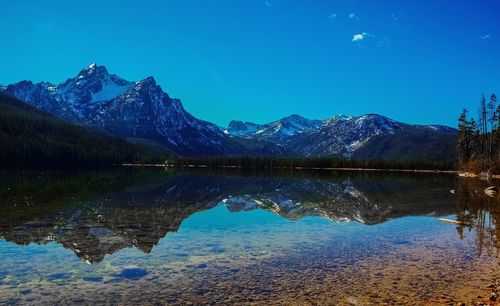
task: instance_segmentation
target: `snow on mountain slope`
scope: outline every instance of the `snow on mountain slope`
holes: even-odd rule
[[[306,156],[318,156],[338,155],[350,157],[352,153],[361,147],[374,136],[384,134],[392,134],[401,124],[380,115],[370,114],[358,117],[336,116],[324,121],[320,128],[307,134],[292,140],[293,145],[296,149],[295,151]]]
[[[85,119],[100,102],[113,99],[130,89],[134,83],[125,80],[115,75],[109,74],[107,70],[104,66],[97,66],[95,63],[83,69],[75,78],[70,78],[63,83],[57,86],[53,92],[54,97],[59,101],[64,101],[81,119]]]
[[[251,123],[238,121],[232,121],[229,125],[225,132],[231,135],[243,137],[249,139],[264,139],[271,142],[300,143],[306,147],[294,149],[295,152],[300,151],[300,155],[312,156],[319,155],[335,155],[333,154],[347,155],[360,147],[369,140],[372,136],[387,133],[391,133],[399,125],[395,121],[379,115],[366,115],[358,117],[346,116],[334,116],[324,121],[307,119],[298,115],[292,115],[267,124],[259,125]]]
[[[280,141],[292,136],[316,129],[323,123],[319,120],[313,120],[307,119],[299,115],[295,114],[267,124],[258,125],[254,123],[238,121],[231,121],[227,128],[224,132],[229,135],[242,137],[249,139],[257,139],[269,141]]]
[[[95,103],[97,102],[110,100],[116,97],[129,90],[132,86],[133,85],[119,85],[115,83],[110,79],[108,78],[109,79],[103,80],[103,84],[101,90],[95,93],[91,93],[91,101],[89,102]]]

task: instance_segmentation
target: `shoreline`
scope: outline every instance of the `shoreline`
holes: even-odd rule
[[[362,171],[385,172],[404,172],[427,173],[459,173],[459,170],[443,170],[421,169],[392,169],[370,168],[357,168],[335,167],[306,167],[296,166],[294,167],[274,167],[271,169],[286,170],[323,170],[346,171]],[[216,168],[225,168],[242,169],[242,166],[233,166],[229,165],[225,166],[212,166],[205,164],[197,164],[199,165],[190,164],[183,167],[177,167],[172,164],[153,164],[131,163],[123,163],[122,166],[127,167],[151,167],[174,168]]]
[[[372,172],[395,172],[418,173],[437,173],[456,174],[462,178],[475,178],[482,179],[482,175],[471,172],[459,170],[449,170],[427,169],[399,169],[391,168],[387,169],[377,168],[362,168],[340,167],[311,167],[296,166],[292,167],[277,167],[261,169],[259,170],[268,170],[272,169],[281,170],[317,170],[340,171],[356,171],[363,172],[361,171]],[[137,167],[160,168],[171,168],[184,169],[188,168],[219,169],[245,169],[241,166],[231,165],[225,165],[211,166],[207,164],[189,164],[182,167],[178,167],[173,164],[159,164],[137,163],[122,163],[121,167]],[[500,179],[500,175],[496,174],[492,174],[491,179]]]

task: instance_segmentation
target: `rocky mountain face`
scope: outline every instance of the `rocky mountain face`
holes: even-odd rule
[[[152,76],[136,83],[127,91],[113,99],[99,103],[87,119],[87,123],[103,128],[110,133],[126,137],[131,137],[143,139],[150,139],[162,144],[178,153],[195,154],[199,153],[214,154],[229,154],[241,152],[236,148],[232,148],[225,143],[226,138],[215,125],[198,119],[186,112],[179,100],[170,98],[156,83]]]
[[[256,155],[279,156],[338,156],[351,158],[392,159],[426,158],[435,159],[455,159],[454,141],[456,130],[442,126],[420,126],[401,123],[379,115],[371,114],[358,117],[344,116],[335,116],[325,120],[310,120],[295,114],[267,124],[258,124],[232,120],[226,129],[222,129],[214,124],[195,118],[185,110],[180,100],[172,98],[160,88],[152,76],[137,82],[128,81],[108,72],[105,67],[92,64],[79,72],[77,76],[57,85],[45,82],[37,83],[26,81],[0,87],[0,89],[40,109],[71,122],[103,130],[111,134],[166,149],[181,155]]]
[[[27,102],[38,109],[46,111],[64,119],[73,121],[76,118],[74,113],[62,102],[55,97],[49,90],[49,88],[53,88],[54,85],[49,83],[41,83],[35,84],[30,81],[22,81],[17,83],[4,87],[4,91],[23,101]]]

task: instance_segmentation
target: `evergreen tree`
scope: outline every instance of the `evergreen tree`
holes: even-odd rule
[[[467,123],[467,139],[468,141],[467,146],[468,144],[469,159],[473,159],[481,154],[477,151],[480,145],[480,138],[479,133],[478,126],[474,118],[471,118]]]
[[[463,109],[462,113],[458,119],[457,149],[458,149],[459,160],[461,164],[468,162],[471,154],[470,149],[470,141],[471,143],[470,134],[471,136],[470,129],[471,127],[469,122],[467,120],[467,115],[468,109]]]

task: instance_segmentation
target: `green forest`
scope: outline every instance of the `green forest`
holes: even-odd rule
[[[0,92],[0,143],[2,147],[0,151],[0,163],[3,167],[20,166],[76,165],[81,166],[90,165],[94,166],[115,164],[125,162],[161,162],[168,158],[167,154],[155,151],[145,146],[134,144],[122,139],[106,135],[90,129],[65,122],[50,115],[34,108],[24,102]]]

